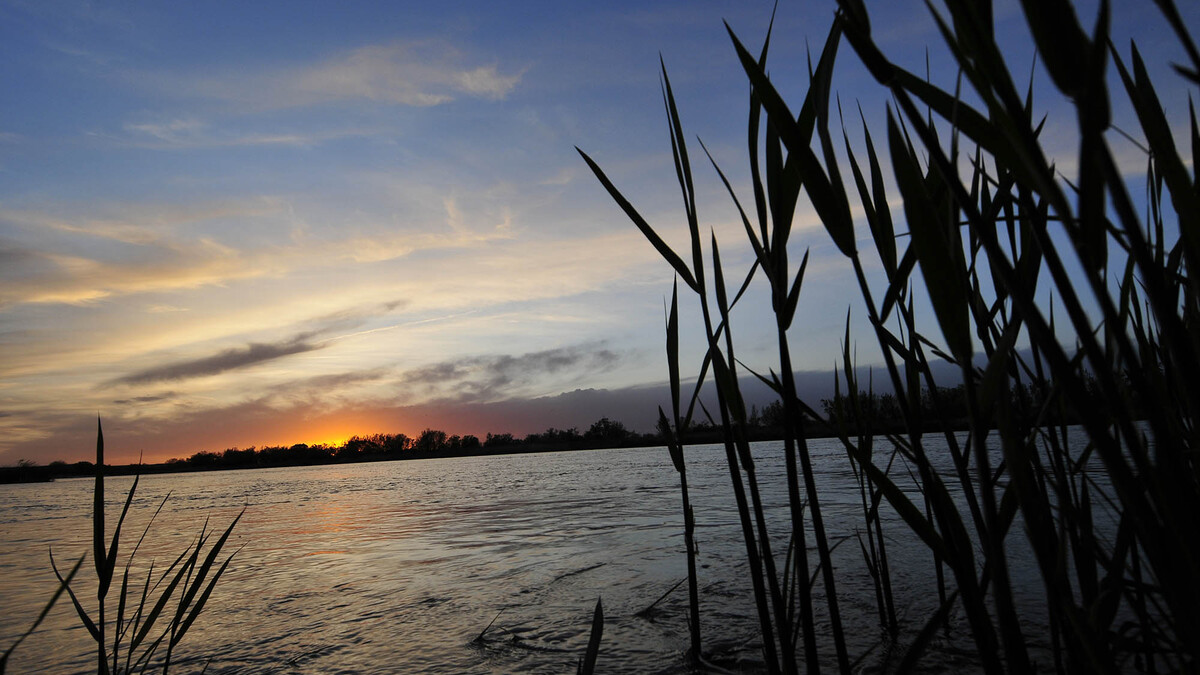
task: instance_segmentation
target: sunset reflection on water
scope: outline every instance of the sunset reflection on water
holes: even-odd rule
[[[242,548],[178,653],[183,660],[213,657],[209,673],[329,672],[560,673],[573,668],[587,641],[592,606],[603,597],[606,618],[601,659],[611,672],[688,672],[682,654],[687,646],[686,593],[673,592],[658,607],[653,622],[635,615],[686,575],[677,479],[663,448],[416,461],[149,476],[141,484],[128,531],[135,532],[168,489],[173,495],[139,555],[162,562],[186,546],[208,516],[217,528],[247,508],[229,543]],[[714,446],[690,450],[689,473],[701,558],[701,616],[707,647],[744,672],[754,672],[759,662],[755,616],[723,451]],[[68,480],[42,486],[4,486],[7,498],[0,508],[0,567],[8,579],[0,605],[0,639],[28,626],[28,611],[54,590],[45,552],[50,543],[65,559],[88,549],[91,482]],[[67,603],[58,605],[41,630],[17,651],[12,673],[48,663],[54,671],[83,671],[93,666],[88,637]],[[855,548],[844,545],[835,558],[848,628],[861,654],[877,643],[872,584]],[[925,549],[898,527],[889,547],[896,591],[908,616],[928,615],[937,603]],[[839,446],[814,443],[828,528],[853,533],[859,497]],[[779,541],[786,541],[786,503],[780,454],[771,443],[756,446],[768,517]],[[115,480],[109,500],[116,503],[122,484]]]

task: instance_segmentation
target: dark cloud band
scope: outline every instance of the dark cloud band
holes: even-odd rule
[[[510,387],[530,382],[544,375],[552,375],[573,370],[592,371],[612,366],[619,358],[613,351],[591,346],[576,346],[514,355],[499,355],[479,356],[434,364],[406,372],[400,380],[403,385],[425,389],[426,394],[436,396],[440,393],[458,401],[485,401],[505,398],[505,392]]]
[[[251,343],[245,347],[228,349],[211,356],[153,367],[113,380],[114,384],[138,384],[189,379],[214,375],[251,366],[295,354],[313,351],[323,348],[325,343],[314,344],[296,338],[275,344]]]

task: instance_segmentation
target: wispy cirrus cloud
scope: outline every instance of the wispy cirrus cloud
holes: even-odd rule
[[[333,141],[379,135],[382,130],[374,128],[282,125],[254,123],[256,113],[334,104],[431,107],[466,98],[488,101],[504,100],[521,82],[525,68],[504,69],[497,63],[477,60],[444,41],[429,40],[366,45],[333,54],[308,63],[256,67],[252,65],[229,71],[195,73],[136,70],[124,72],[124,78],[139,88],[148,87],[173,98],[201,99],[217,105],[198,112],[156,114],[143,112],[116,131],[94,131],[90,136],[119,145],[145,149],[170,150],[253,147],[313,147]]]
[[[83,303],[116,294],[188,288],[261,274],[261,270],[248,268],[239,263],[240,253],[211,240],[203,240],[189,245],[170,243],[139,247],[144,255],[138,261],[107,261],[72,253],[43,250],[11,243],[0,244],[0,257],[8,262],[0,273],[3,287],[0,291],[0,308],[23,303]]]
[[[463,95],[495,100],[504,98],[519,82],[523,73],[503,75],[496,64],[465,65],[463,56],[453,47],[433,42],[411,44],[399,43],[365,46],[296,72],[282,83],[278,94],[294,97],[297,102],[319,102],[344,99],[363,99],[415,106],[438,105]]]
[[[519,85],[525,69],[502,69],[498,63],[476,60],[444,41],[430,40],[366,45],[330,55],[323,59],[305,64],[244,69],[213,75],[210,69],[200,76],[177,72],[129,72],[128,77],[143,86],[148,85],[168,94],[190,98],[199,97],[232,104],[249,111],[311,106],[342,102],[362,102],[421,107],[435,106],[466,97],[493,100],[503,100]]]
[[[123,128],[124,134],[93,134],[101,137],[105,137],[116,143],[145,149],[168,150],[178,150],[264,146],[310,147],[335,140],[374,135],[375,130],[353,129],[338,129],[315,131],[280,131],[262,132],[218,125],[193,117],[167,119],[162,121],[147,121],[125,124]]]
[[[143,202],[87,204],[82,211],[65,206],[47,204],[28,208],[0,208],[0,224],[15,233],[54,233],[60,235],[77,235],[139,245],[167,241],[182,228],[193,228],[210,222],[259,220],[281,216],[287,213],[288,205],[281,200],[270,196],[239,199],[216,199],[193,203],[163,203]]]
[[[311,234],[302,227],[297,228],[294,206],[284,199],[263,197],[226,203],[187,205],[111,205],[106,214],[57,213],[33,209],[0,209],[0,232],[12,233],[0,239],[0,308],[26,303],[56,303],[77,304],[134,293],[183,290],[256,278],[279,278],[300,270],[323,269],[342,264],[382,262],[433,249],[471,248],[514,237],[509,216],[487,228],[472,228],[461,225],[462,214],[450,210],[442,219],[443,227],[418,231],[364,227],[356,231]]]

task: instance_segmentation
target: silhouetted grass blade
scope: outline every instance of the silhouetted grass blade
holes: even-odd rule
[[[141,475],[136,475],[133,484],[130,489],[113,533],[111,544],[105,557],[105,564],[103,572],[100,578],[100,596],[106,596],[115,572],[115,565],[119,550],[119,543],[121,530],[138,485]]]
[[[1174,205],[1183,223],[1200,223],[1200,197],[1188,179],[1186,170],[1175,149],[1175,142],[1164,112],[1136,45],[1130,45],[1133,68],[1132,78],[1115,49],[1111,50],[1115,65],[1137,114],[1147,141],[1153,151],[1157,169],[1165,179]],[[1200,250],[1200,234],[1195,227],[1180,227],[1181,232],[1195,261]]]
[[[920,658],[925,652],[934,636],[939,625],[944,622],[956,600],[959,592],[955,590],[940,605],[939,609],[929,618],[913,640],[908,646],[902,659],[894,672],[898,675],[915,672]]]
[[[637,226],[665,260],[672,265],[676,272],[691,289],[697,289],[697,283],[695,278],[682,260],[657,234],[615,187],[595,162],[580,149],[576,149],[608,191],[610,195]]]
[[[959,363],[968,363],[972,352],[966,298],[967,287],[944,234],[945,224],[935,220],[936,206],[927,190],[925,181],[893,117],[889,112],[888,119],[889,142],[898,186],[904,199],[905,211],[913,243],[938,321],[948,345]]]
[[[804,278],[808,263],[809,257],[809,251],[807,248],[786,298],[786,303],[779,313],[783,318],[781,325],[786,329],[791,326],[794,319]]]
[[[595,667],[602,637],[604,620],[601,600],[598,598],[594,611],[589,641],[585,654],[577,670],[580,675],[592,675],[595,671]]]
[[[106,555],[104,544],[105,537],[104,508],[105,503],[103,466],[104,458],[104,445],[101,421],[97,418],[96,465],[95,485],[93,495],[93,554],[95,569],[99,580],[105,577]],[[103,597],[102,591],[98,597]]]
[[[54,560],[52,549],[49,554],[52,569],[62,588],[66,590],[81,621],[95,640],[100,641],[101,635],[95,623],[86,612],[80,603],[74,592],[70,587],[69,580],[60,573]]]
[[[0,675],[4,673],[10,656],[23,641],[36,630],[56,603],[64,591],[68,589],[70,583],[82,565],[86,556],[81,556],[64,578],[60,578],[60,583],[48,602],[44,606],[35,620],[26,631],[19,636],[0,657]]]
[[[181,641],[195,620],[203,609],[217,582],[224,573],[238,551],[234,551],[224,562],[213,575],[203,592],[195,602],[187,616],[179,625],[177,631],[172,636],[171,640],[173,645]],[[197,579],[194,583],[194,587],[199,587],[201,579]],[[219,543],[213,550],[219,550]]]
[[[1086,59],[1091,51],[1091,46],[1080,25],[1071,3],[1066,0],[1021,0],[1028,24],[1040,49],[1039,53],[1056,86],[1069,96],[1078,96],[1080,85],[1086,82],[1088,65]]]

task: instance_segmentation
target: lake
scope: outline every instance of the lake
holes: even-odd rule
[[[245,507],[227,550],[242,547],[199,619],[176,653],[177,672],[197,672],[209,658],[208,673],[572,673],[587,643],[594,603],[602,597],[605,621],[599,672],[683,673],[688,642],[686,583],[660,603],[651,619],[635,616],[687,575],[678,480],[664,447],[160,475],[143,477],[124,532],[121,563],[165,494],[171,495],[136,558],[168,565],[209,520],[220,531]],[[92,480],[70,479],[51,483],[0,486],[0,647],[5,648],[29,625],[56,586],[46,554],[52,545],[61,569],[90,549]],[[761,666],[758,630],[724,451],[717,445],[688,449],[689,480],[697,522],[704,649],[729,670],[755,673]],[[867,669],[886,654],[871,585],[854,532],[862,526],[860,497],[843,449],[833,440],[810,441],[830,541],[850,537],[835,552],[839,594],[853,656],[867,652]],[[15,651],[10,672],[95,672],[93,643],[64,596],[42,627]],[[900,621],[917,629],[938,606],[929,554],[894,518],[888,541]],[[781,568],[786,538],[782,443],[753,444],[765,501],[777,532],[772,541]],[[953,639],[940,638],[925,671],[955,671],[972,663],[965,628]],[[110,532],[132,478],[107,480]],[[86,605],[94,595],[95,573],[89,556],[75,584]],[[1041,581],[1014,564],[1014,581],[1036,603]]]

